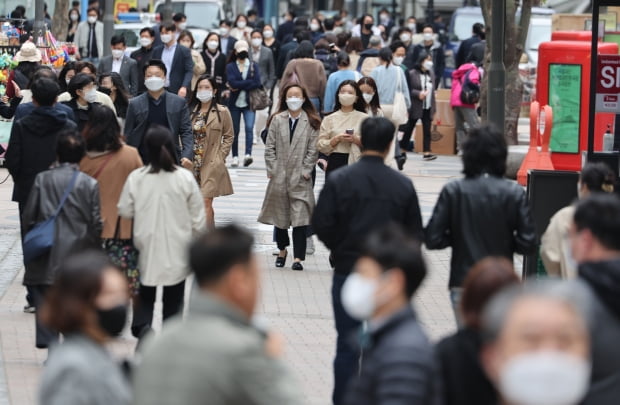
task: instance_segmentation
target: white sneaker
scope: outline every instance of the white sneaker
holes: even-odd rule
[[[313,237],[311,236],[307,238],[307,243],[306,254],[309,255],[313,255],[315,252],[315,247],[313,239]]]
[[[238,167],[239,165],[239,161],[238,157],[233,157],[233,158],[231,166],[234,167]]]

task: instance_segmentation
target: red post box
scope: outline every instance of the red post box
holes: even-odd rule
[[[556,170],[570,170],[577,171],[581,170],[581,152],[588,149],[588,117],[589,109],[595,107],[589,105],[591,50],[591,43],[584,41],[552,41],[541,43],[539,48],[538,77],[536,90],[538,102],[542,105],[548,104],[553,110],[553,126],[550,143],[551,159]],[[614,123],[615,115],[608,113],[597,113],[595,120],[595,136],[594,151],[601,151],[603,135],[609,125]],[[602,42],[598,44],[598,54],[618,54],[618,44]]]
[[[551,41],[584,41],[591,42],[592,38],[592,31],[556,31],[551,33]]]

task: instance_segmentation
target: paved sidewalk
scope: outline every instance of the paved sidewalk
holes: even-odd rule
[[[230,170],[235,191],[234,195],[215,199],[216,221],[220,224],[234,221],[250,228],[256,236],[256,250],[263,268],[262,299],[259,310],[270,326],[284,335],[286,346],[286,361],[296,376],[309,404],[328,404],[331,396],[332,384],[332,364],[335,342],[330,293],[332,272],[328,266],[328,251],[316,240],[316,254],[307,257],[303,272],[290,271],[291,259],[282,270],[274,267],[272,227],[259,224],[256,220],[261,207],[267,182],[264,166],[262,145],[256,145],[254,154],[255,162],[251,167]],[[39,374],[47,353],[34,348],[34,315],[23,313],[24,290],[21,285],[22,271],[16,205],[10,202],[11,179],[0,188],[0,405],[8,404],[23,405],[35,404]],[[447,283],[449,264],[449,250],[425,252],[429,274],[414,301],[420,319],[429,335],[435,340],[454,331],[455,327],[448,298]],[[425,223],[427,222],[442,186],[451,179],[460,177],[460,158],[441,156],[433,162],[424,162],[420,155],[410,154],[404,173],[412,178],[418,192]],[[131,355],[136,341],[126,333],[111,349],[120,356]],[[317,195],[323,184],[323,174],[319,173],[316,188]],[[0,168],[0,181],[6,174],[6,170]]]

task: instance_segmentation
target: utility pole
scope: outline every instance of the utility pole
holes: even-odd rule
[[[164,4],[164,6],[160,15],[161,17],[161,23],[164,24],[168,24],[172,22],[172,9],[171,0],[166,0]]]
[[[35,0],[35,21],[33,25],[33,30],[32,35],[34,43],[37,44],[40,38],[44,38],[46,29],[45,24],[44,0]],[[25,18],[25,16],[22,17]]]
[[[487,113],[488,121],[496,126],[503,133],[504,129],[505,113],[505,74],[506,74],[504,62],[505,36],[504,26],[506,13],[505,6],[505,0],[493,0],[491,12],[492,16],[491,35],[491,61],[489,66],[488,79],[488,107]]]
[[[432,25],[434,21],[434,0],[428,0],[427,7],[427,24],[431,24]]]
[[[111,39],[114,34],[114,0],[105,0],[105,8],[103,20],[104,28],[103,52],[103,56],[107,56],[111,54],[111,50],[110,43]]]

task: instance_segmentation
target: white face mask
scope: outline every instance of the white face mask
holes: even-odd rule
[[[87,19],[90,24],[92,24],[96,23],[97,19],[97,17],[95,16],[88,16],[88,18]]]
[[[141,46],[143,47],[147,47],[151,45],[153,41],[152,40],[152,39],[145,37],[141,37],[139,41]]]
[[[393,57],[393,61],[394,65],[399,66],[401,66],[404,60],[404,57],[400,56],[398,57]]]
[[[71,14],[70,17],[71,21],[77,21],[78,19],[78,15],[76,14]]]
[[[97,101],[97,92],[95,88],[92,88],[91,90],[85,91],[83,97],[85,101],[89,103],[93,103]]]
[[[185,30],[187,28],[187,24],[186,22],[182,22],[178,24],[178,29],[181,30]]]
[[[427,71],[431,71],[432,70],[434,65],[432,61],[424,61],[423,66]]]
[[[399,38],[403,42],[409,42],[411,39],[411,35],[408,33],[402,33]]]
[[[199,90],[198,92],[197,90],[196,96],[198,99],[199,100],[204,103],[208,102],[211,100],[213,96],[213,92],[210,90]]]
[[[416,33],[416,24],[414,23],[408,23],[407,26],[413,33]]]
[[[207,47],[208,49],[213,51],[219,48],[219,42],[217,41],[208,41],[207,43]]]
[[[315,23],[311,23],[310,26],[311,31],[318,31],[320,27],[319,25]]]
[[[432,41],[433,39],[433,34],[431,33],[424,33],[423,36],[424,41]]]
[[[122,50],[117,49],[113,49],[111,52],[114,59],[120,59],[124,55],[124,51]]]
[[[161,34],[161,40],[164,44],[168,44],[171,40],[172,39],[172,35],[170,34]]]
[[[338,95],[340,104],[345,107],[352,106],[356,101],[356,96],[352,94],[344,93]]]
[[[189,49],[191,48],[191,41],[184,41],[179,43],[180,45],[185,47]]]
[[[262,32],[264,33],[263,34],[264,38],[272,38],[273,36],[273,31],[267,30]]]
[[[374,97],[374,92],[373,94],[363,93],[363,97],[366,103],[369,104],[372,100]]]
[[[68,86],[71,80],[72,79],[65,79],[67,86]]]
[[[499,390],[507,402],[516,405],[576,405],[584,396],[588,390],[591,368],[586,360],[562,352],[545,350],[520,355],[510,360],[499,373]]]
[[[262,43],[262,39],[258,38],[253,38],[251,41],[252,46],[255,48],[256,48],[260,47]]]
[[[244,29],[246,26],[247,25],[245,21],[241,20],[237,22],[237,27],[240,29]]]
[[[150,77],[146,79],[145,80],[145,86],[148,90],[153,91],[158,91],[162,89],[164,87],[165,81],[163,78],[157,77]]]
[[[379,16],[381,17],[380,18],[381,22],[388,22],[389,20],[389,15],[383,14]]]
[[[289,110],[293,111],[297,111],[301,109],[304,101],[302,98],[295,97],[291,97],[286,99],[287,106]]]
[[[377,281],[366,278],[357,273],[351,273],[343,285],[341,293],[341,298],[342,304],[346,312],[353,318],[361,321],[370,319],[375,311],[375,294],[378,287]]]
[[[221,27],[220,30],[220,35],[223,36],[227,36],[229,32],[229,29],[225,27]]]

